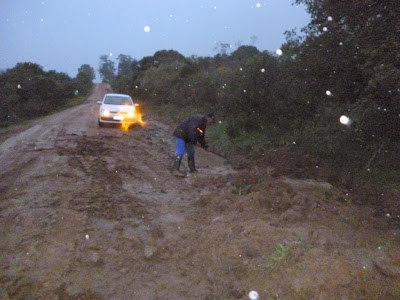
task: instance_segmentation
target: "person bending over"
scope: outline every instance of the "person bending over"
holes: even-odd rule
[[[187,152],[189,171],[190,169],[190,173],[197,172],[195,165],[195,150],[194,146],[199,143],[201,147],[207,150],[208,146],[207,142],[205,140],[205,133],[207,125],[215,124],[215,117],[214,113],[210,113],[206,115],[193,115],[181,121],[173,133],[176,139],[176,147],[175,158],[173,166],[173,175],[182,177],[186,175],[179,170],[183,155]]]

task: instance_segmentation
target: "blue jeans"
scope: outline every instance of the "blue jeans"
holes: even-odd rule
[[[190,157],[194,157],[195,153],[195,149],[193,144],[187,143],[182,139],[178,138],[176,138],[176,156],[183,156],[185,153],[186,152],[189,158]]]

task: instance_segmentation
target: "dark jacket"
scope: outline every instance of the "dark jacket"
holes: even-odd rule
[[[206,148],[209,146],[206,142],[204,137],[207,124],[207,120],[205,115],[192,115],[181,122],[178,126],[173,133],[174,136],[181,139],[185,141],[185,143],[189,143],[195,145],[199,142],[202,147]]]

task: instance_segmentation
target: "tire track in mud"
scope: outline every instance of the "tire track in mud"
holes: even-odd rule
[[[117,138],[104,137],[98,138],[83,136],[72,136],[62,141],[65,146],[57,145],[58,155],[67,155],[69,169],[73,169],[78,176],[78,180],[85,183],[86,187],[78,193],[72,193],[69,208],[81,211],[86,211],[90,216],[116,220],[120,220],[124,218],[147,215],[148,213],[143,203],[139,199],[127,194],[124,190],[123,185],[123,177],[134,177],[136,168],[127,166],[125,162],[119,158],[119,154],[116,148],[119,147]]]

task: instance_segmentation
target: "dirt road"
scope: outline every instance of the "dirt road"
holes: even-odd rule
[[[98,101],[103,95],[107,86],[97,84],[94,93],[84,104],[33,122],[32,126],[0,140],[0,299],[247,299],[248,291],[257,290],[262,299],[395,299],[400,296],[400,230],[390,224],[391,217],[383,218],[372,208],[354,206],[346,193],[324,183],[273,177],[261,168],[235,171],[221,158],[211,153],[197,150],[198,175],[175,179],[169,172],[175,147],[170,128],[147,115],[145,127],[136,127],[126,131],[116,128],[98,128],[97,121]]]

